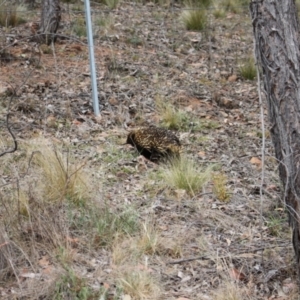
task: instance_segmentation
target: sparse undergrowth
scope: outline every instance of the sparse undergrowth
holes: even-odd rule
[[[101,109],[101,116],[96,118],[92,112],[88,66],[88,48],[84,45],[86,32],[83,3],[77,0],[61,1],[63,20],[58,32],[73,39],[59,39],[54,48],[41,48],[41,62],[36,66],[29,57],[37,55],[34,44],[27,39],[11,38],[17,36],[28,36],[31,24],[0,27],[1,52],[0,93],[6,85],[20,88],[11,103],[9,121],[19,143],[19,151],[0,157],[0,299],[120,300],[235,299],[258,300],[275,298],[298,299],[294,263],[284,205],[273,205],[280,200],[280,190],[269,135],[266,140],[266,159],[262,202],[259,194],[260,172],[249,158],[261,154],[261,133],[256,83],[245,79],[239,67],[246,66],[253,39],[251,21],[247,14],[248,0],[184,2],[156,0],[152,2],[104,1],[92,2],[95,51]],[[157,165],[146,160],[124,144],[129,130],[145,122],[175,130],[183,146],[183,161]],[[180,12],[194,11],[205,11],[205,28],[200,31],[186,30]],[[12,92],[9,88],[1,98],[0,116],[1,126],[0,149],[10,149],[12,141],[5,128],[8,99],[4,96]],[[222,105],[213,100],[215,92],[234,105]],[[30,12],[33,22],[40,18],[38,10]],[[46,137],[37,144],[37,136]],[[24,85],[30,69],[31,74]],[[216,171],[213,165],[221,166]]]

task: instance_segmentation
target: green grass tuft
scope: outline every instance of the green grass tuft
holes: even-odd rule
[[[249,58],[244,61],[244,62],[239,68],[240,75],[245,79],[250,80],[254,80],[257,74],[257,71],[254,59],[253,57],[249,57]]]
[[[138,216],[135,210],[130,209],[126,209],[118,214],[114,213],[107,208],[105,208],[97,214],[97,220],[95,220],[96,235],[95,242],[100,246],[110,246],[113,242],[116,237],[131,235],[138,231],[140,227],[139,226]]]
[[[214,166],[210,166],[202,169],[198,168],[194,162],[186,157],[182,155],[181,159],[174,159],[171,164],[171,165],[164,169],[162,175],[166,182],[172,187],[176,189],[182,189],[187,191],[191,196],[201,191],[204,185],[210,180],[212,171]]]
[[[207,12],[206,10],[198,9],[189,7],[187,10],[184,10],[181,16],[181,19],[184,25],[187,30],[196,31],[201,31],[205,29],[207,25]]]

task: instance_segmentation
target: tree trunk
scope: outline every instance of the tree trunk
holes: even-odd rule
[[[252,0],[250,7],[253,25],[256,55],[263,72],[263,80],[268,106],[269,117],[271,125],[270,131],[275,149],[275,154],[279,164],[279,172],[280,178],[283,184],[284,192],[283,198],[289,214],[290,224],[293,230],[293,246],[295,251],[298,275],[300,277],[300,159],[300,72],[299,29],[296,6],[293,0],[262,0],[258,1]]]
[[[59,23],[61,19],[59,0],[43,0],[42,6],[41,19],[40,26],[38,32],[40,35],[40,41],[45,43],[49,45],[51,42],[55,42],[56,39],[55,34],[59,26]]]

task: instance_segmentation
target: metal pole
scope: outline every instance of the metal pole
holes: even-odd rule
[[[84,0],[85,6],[85,14],[87,29],[87,33],[89,52],[90,70],[91,76],[92,92],[93,106],[94,112],[97,117],[100,113],[99,109],[98,94],[96,76],[96,70],[95,65],[94,50],[93,39],[92,28],[91,17],[90,4],[89,0]]]

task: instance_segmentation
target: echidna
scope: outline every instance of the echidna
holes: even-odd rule
[[[175,157],[179,157],[181,148],[181,144],[177,136],[170,131],[163,128],[159,128],[154,126],[144,127],[132,131],[128,134],[126,144],[130,144],[136,148],[139,153],[151,161],[156,162],[170,158]]]

